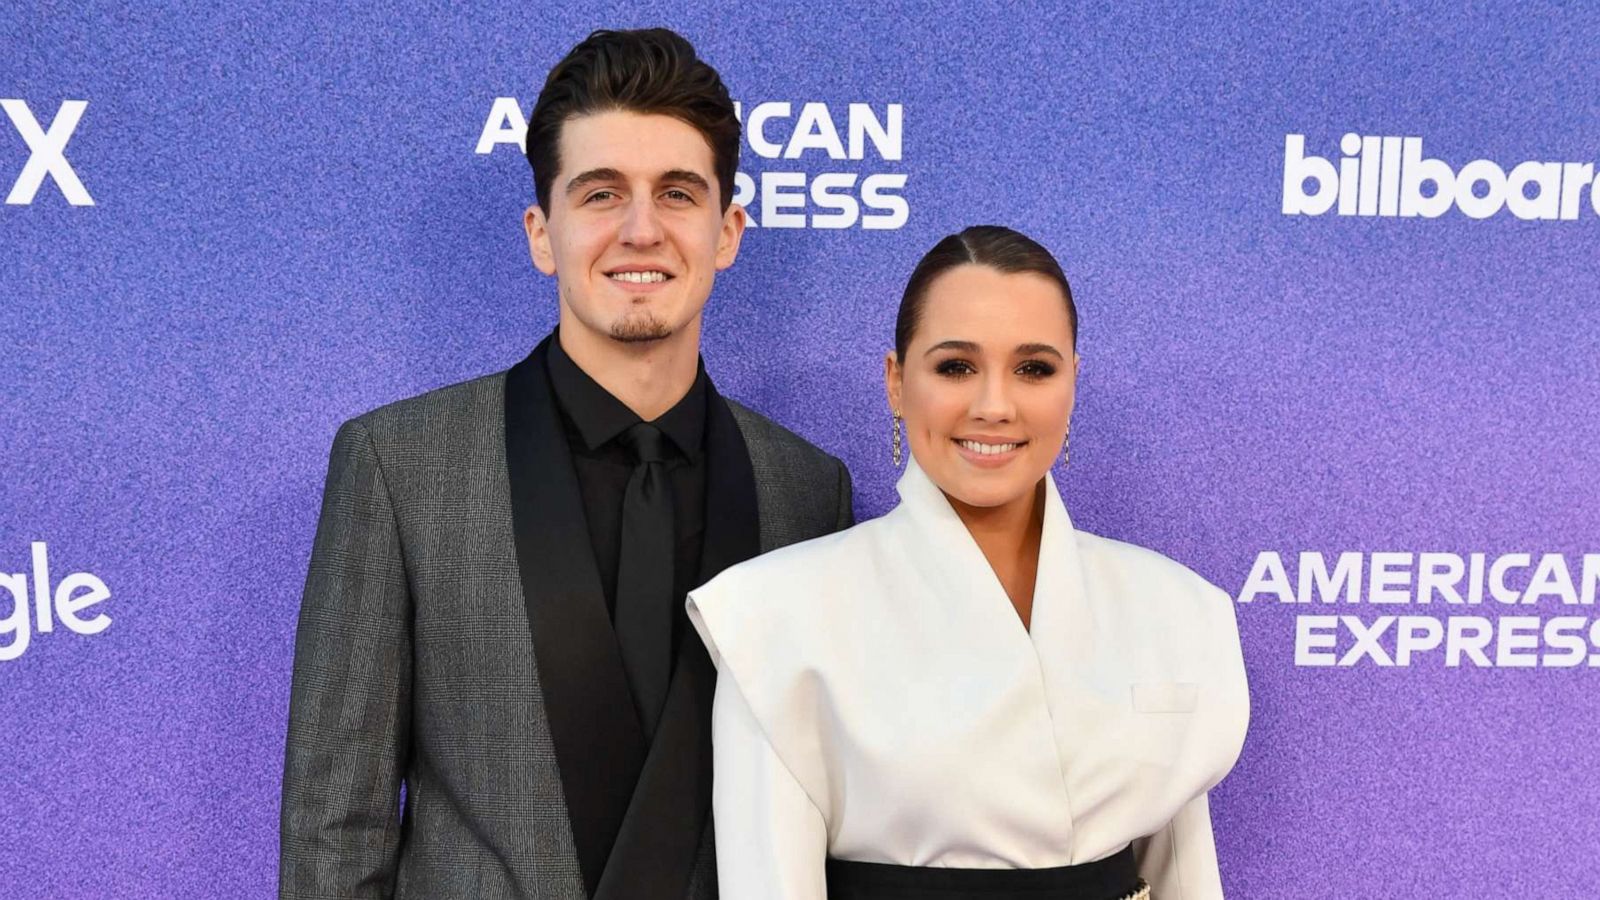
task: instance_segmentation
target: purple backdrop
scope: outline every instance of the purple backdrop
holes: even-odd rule
[[[1298,4],[923,8],[817,2],[714,11],[696,4],[485,4],[457,14],[366,0],[336,13],[322,4],[61,5],[26,1],[0,14],[0,191],[0,460],[0,694],[0,893],[14,897],[270,897],[293,632],[330,440],[338,423],[375,405],[512,364],[554,323],[553,285],[532,270],[518,221],[532,188],[500,97],[526,114],[547,68],[592,27],[668,24],[690,35],[774,145],[747,143],[743,168],[757,228],[712,297],[704,356],[719,385],[846,460],[864,518],[890,505],[889,420],[879,380],[898,293],[916,257],[941,235],[978,221],[1014,224],[1056,249],[1079,295],[1084,365],[1065,494],[1079,526],[1167,552],[1236,594],[1255,707],[1244,758],[1212,800],[1225,883],[1233,897],[1591,896],[1598,786],[1581,761],[1600,729],[1593,693],[1600,632],[1581,594],[1600,498],[1600,326],[1593,311],[1600,230],[1592,164],[1600,160],[1600,59],[1592,16],[1546,4],[1403,4],[1318,12]],[[1367,576],[1390,553],[1482,554],[1520,592],[1544,553],[1566,560],[1576,600],[1454,605],[1404,586],[1382,607]],[[1362,554],[1362,600],[1280,600],[1268,553],[1296,586],[1303,554]],[[33,542],[46,543],[56,600],[93,599],[93,575],[111,596],[87,608],[48,632],[13,615],[15,594],[34,592]],[[1499,628],[1483,664],[1447,662],[1458,616]],[[1386,215],[1434,196],[1406,179],[1442,168],[1459,182],[1439,216]],[[1534,650],[1506,650],[1509,616],[1533,617]],[[1437,626],[1445,641],[1392,666],[1402,626],[1419,647]],[[1562,665],[1546,625],[1560,616],[1579,645]],[[1419,160],[1396,166],[1402,138],[1421,138]],[[1378,654],[1357,647],[1354,626],[1377,635]],[[1420,556],[1395,576],[1419,586]]]

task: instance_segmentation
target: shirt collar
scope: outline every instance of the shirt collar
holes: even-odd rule
[[[642,419],[579,367],[561,348],[559,334],[550,343],[547,359],[548,373],[558,406],[577,430],[588,449],[592,451],[613,440]],[[701,360],[694,381],[686,395],[653,422],[686,457],[696,455],[702,446],[706,419],[708,378]]]

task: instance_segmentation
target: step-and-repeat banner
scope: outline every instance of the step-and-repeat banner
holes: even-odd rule
[[[894,476],[881,372],[900,289],[917,257],[939,237],[974,222],[1017,226],[1057,252],[1080,300],[1083,362],[1070,467],[1057,475],[1080,527],[1153,547],[1186,563],[1234,595],[1253,689],[1253,721],[1242,760],[1211,801],[1226,887],[1240,898],[1592,897],[1600,787],[1588,758],[1599,733],[1600,316],[1594,307],[1600,266],[1600,54],[1593,12],[1538,4],[1235,4],[867,6],[833,0],[711,9],[698,4],[497,3],[456,10],[363,0],[349,4],[21,4],[0,17],[0,737],[0,893],[8,897],[268,897],[274,889],[282,754],[296,617],[331,439],[339,422],[381,404],[513,364],[555,323],[554,285],[530,265],[519,217],[534,195],[518,141],[546,70],[592,28],[666,24],[688,35],[731,85],[746,131],[736,195],[753,220],[738,262],[716,282],[703,350],[716,383],[849,463],[862,518],[891,506]]]

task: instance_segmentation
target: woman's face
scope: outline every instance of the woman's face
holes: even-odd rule
[[[1058,284],[1035,273],[1006,274],[983,265],[965,264],[942,273],[929,285],[918,324],[901,363],[890,351],[885,370],[891,409],[903,416],[910,449],[920,468],[951,498],[970,507],[991,508],[1032,500],[1032,492],[1061,450],[1074,402],[1077,362],[1066,303]]]

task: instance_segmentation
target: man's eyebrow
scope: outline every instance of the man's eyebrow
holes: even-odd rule
[[[683,184],[694,187],[704,192],[710,193],[710,184],[703,176],[690,170],[682,169],[673,169],[664,173],[659,180],[663,182]]]
[[[1064,355],[1051,345],[1043,343],[1025,343],[1017,346],[1015,354],[1019,356],[1040,354],[1053,356],[1064,361]]]
[[[943,350],[950,350],[967,353],[976,353],[979,349],[977,344],[969,341],[955,340],[946,340],[931,347],[925,352],[925,356]]]
[[[616,182],[622,180],[621,172],[611,168],[599,168],[586,171],[575,176],[566,184],[566,193],[571,193],[598,182]]]

